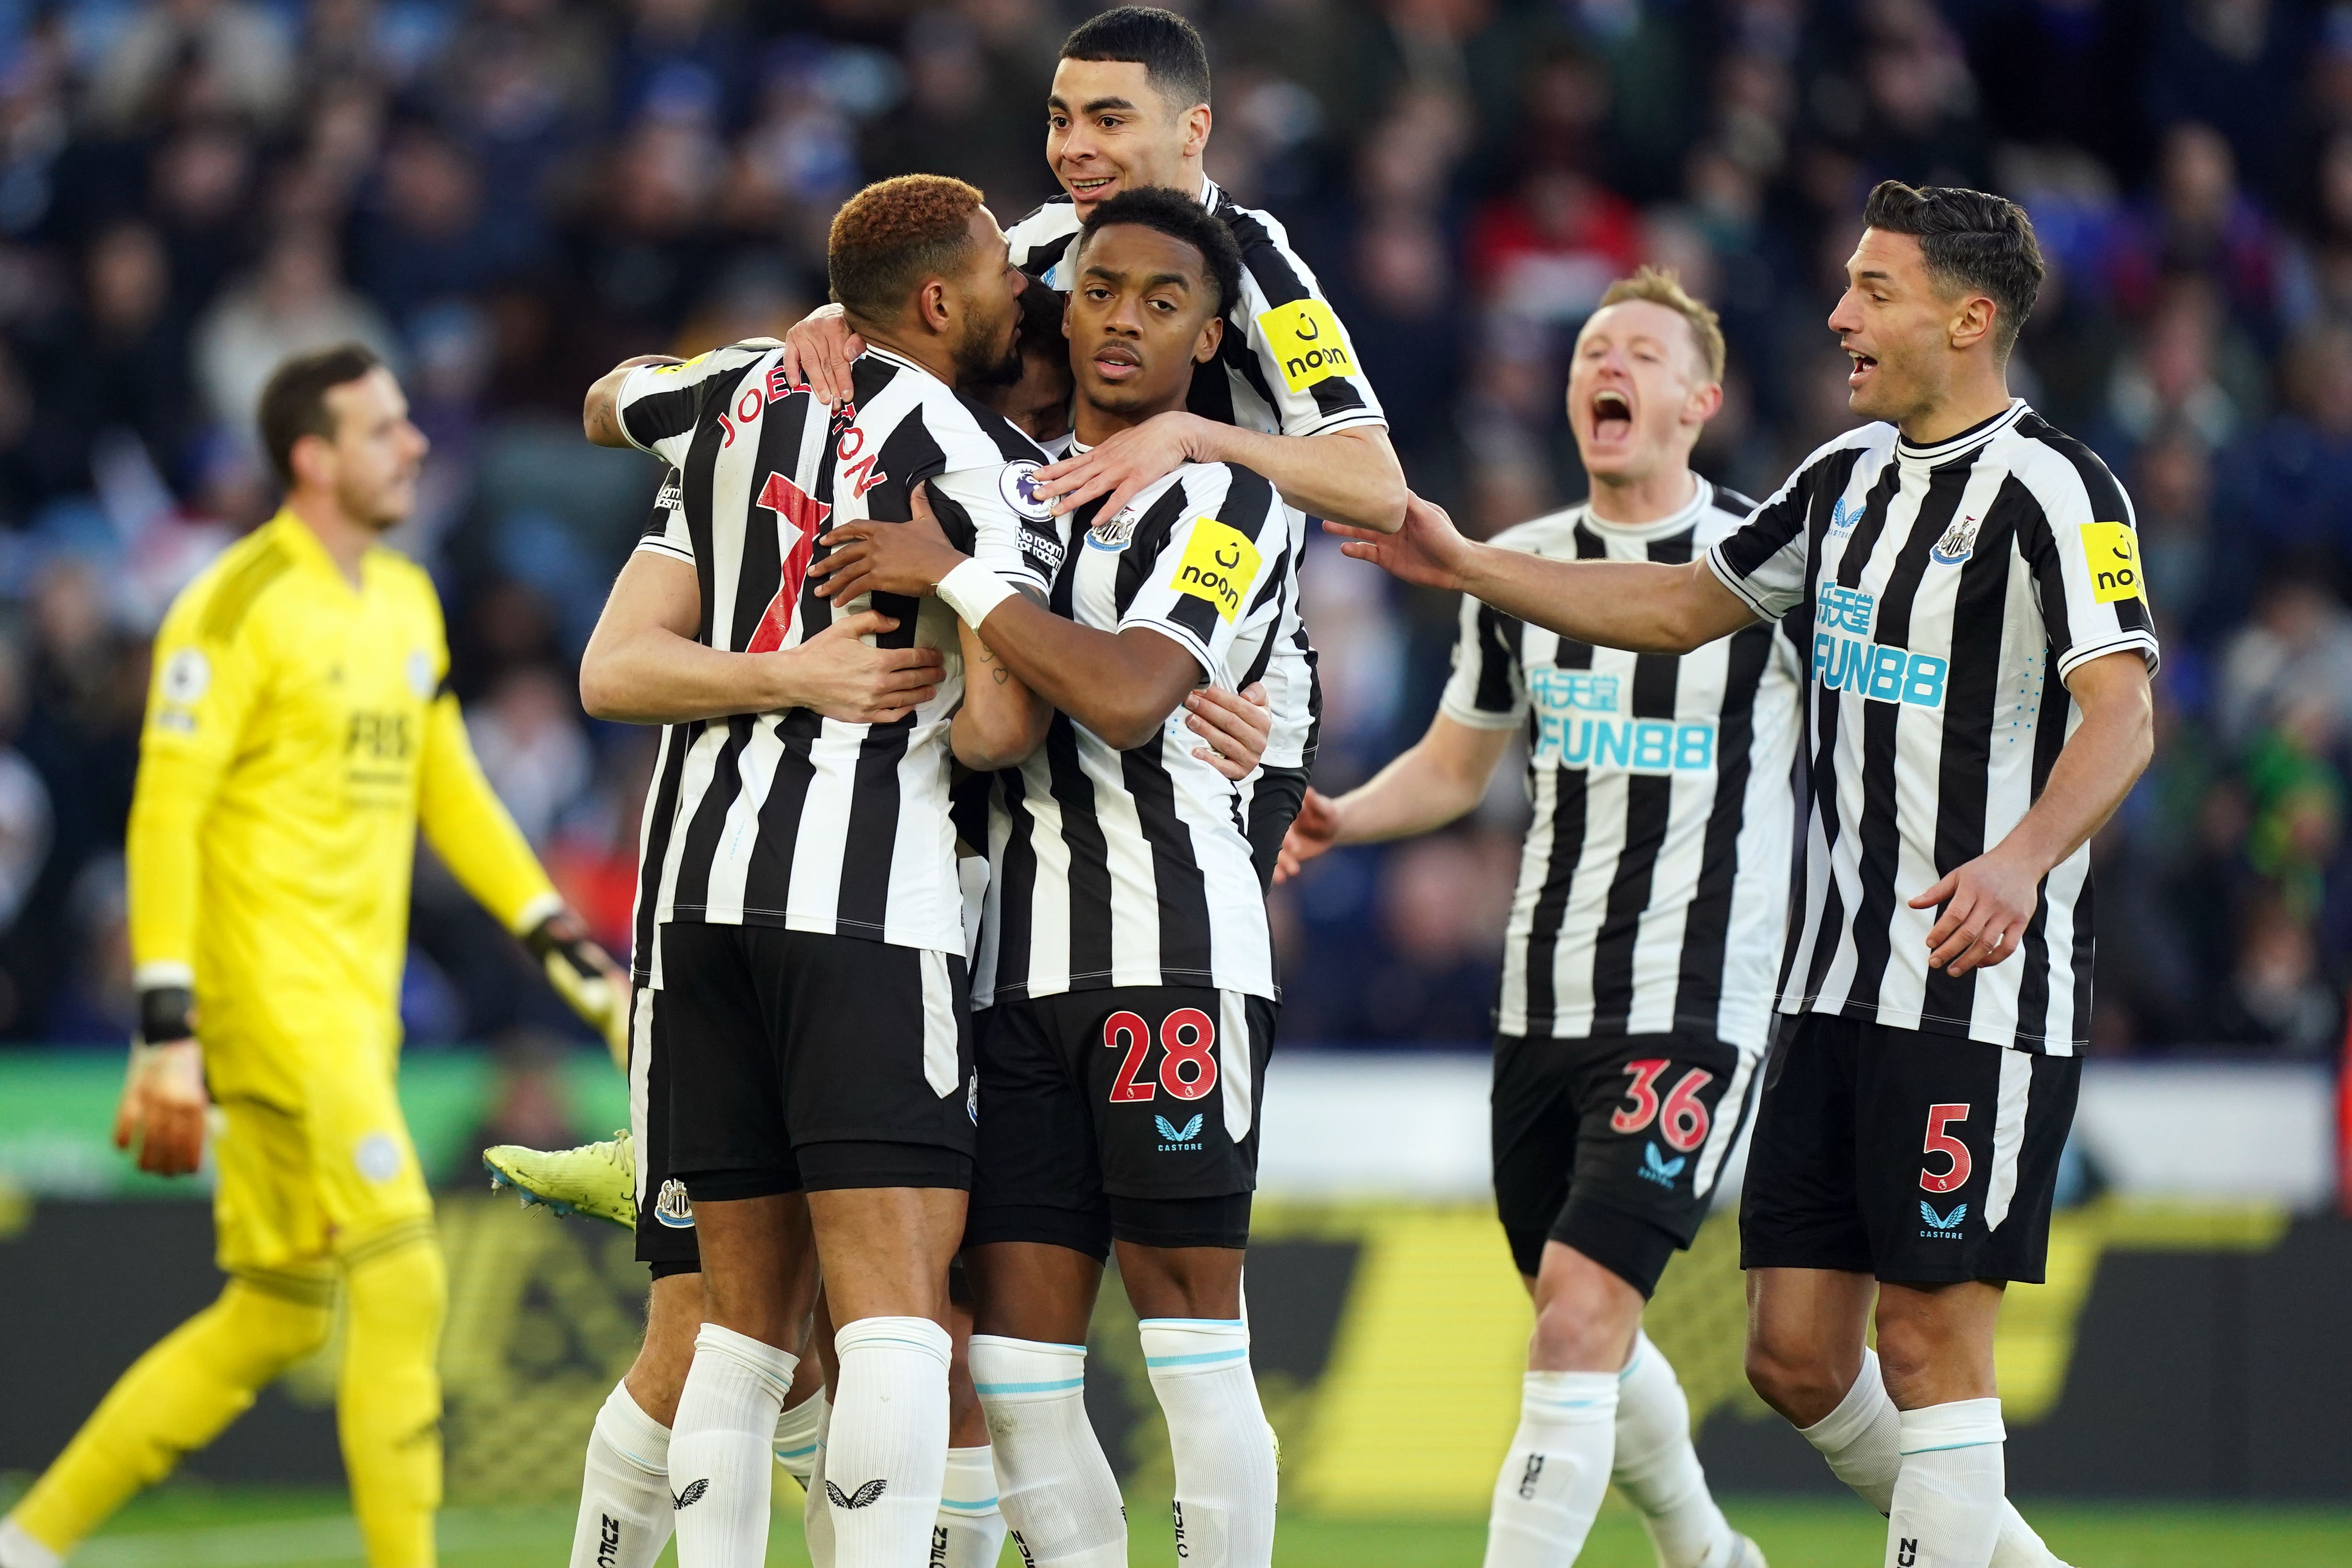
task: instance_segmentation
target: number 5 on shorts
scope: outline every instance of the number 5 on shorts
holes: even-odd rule
[[[1966,1122],[1971,1107],[1967,1103],[1934,1105],[1928,1108],[1923,1152],[1928,1155],[1944,1154],[1950,1162],[1947,1171],[1939,1175],[1923,1166],[1919,1181],[1923,1189],[1933,1194],[1948,1194],[1966,1184],[1972,1170],[1971,1155],[1964,1143],[1944,1131],[1949,1124]]]

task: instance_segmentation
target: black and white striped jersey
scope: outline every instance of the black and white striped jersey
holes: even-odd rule
[[[621,385],[618,421],[629,441],[677,468],[675,505],[661,507],[639,548],[692,562],[700,582],[699,642],[726,652],[792,649],[866,602],[838,606],[818,596],[807,568],[824,552],[816,537],[847,521],[908,519],[912,486],[922,482],[950,538],[1008,578],[1044,590],[1021,552],[1022,509],[1043,516],[1021,486],[1043,456],[1013,426],[909,360],[872,349],[853,366],[855,401],[831,413],[782,378],[780,344],[756,341],[717,350],[683,365],[641,368]],[[653,928],[673,921],[770,925],[963,953],[962,903],[949,814],[950,719],[963,693],[957,620],[937,599],[871,595],[871,605],[900,622],[876,643],[940,648],[946,664],[934,698],[893,725],[846,724],[802,707],[669,727],[646,810],[636,965],[651,986],[661,983]]]
[[[1793,821],[1792,776],[1801,725],[1802,655],[1790,633],[1759,624],[1679,657],[1592,647],[1528,624],[1465,597],[1453,668],[1440,711],[1475,728],[1526,727],[1530,750],[1527,782],[1534,810],[1509,917],[1496,1023],[1498,1033],[1558,1038],[1686,1032],[1706,1034],[1738,1048],[1750,1062],[1767,1041],[1789,894]],[[1685,562],[1738,528],[1754,504],[1701,480],[1690,504],[1671,517],[1637,527],[1600,521],[1581,504],[1504,531],[1493,543],[1549,559]]]
[[[1227,326],[1217,360],[1197,369],[1188,400],[1191,413],[1265,434],[1307,436],[1362,425],[1386,427],[1378,398],[1355,357],[1351,341],[1311,270],[1291,247],[1284,226],[1268,213],[1242,206],[1213,181],[1202,180],[1202,202],[1234,234],[1244,261],[1243,297],[1226,311]],[[1266,682],[1276,720],[1263,760],[1271,768],[1310,767],[1319,736],[1320,694],[1314,650],[1294,601],[1280,622],[1264,668],[1249,676]],[[1014,263],[1065,294],[1074,286],[1071,255],[1083,219],[1066,193],[1042,204],[1006,231]]]
[[[1810,631],[1809,808],[1801,906],[1784,962],[1780,1010],[1825,1012],[2054,1054],[2073,1053],[2087,1040],[2093,954],[2089,849],[2080,848],[2046,876],[2039,906],[2012,957],[1958,977],[1927,970],[1925,939],[1937,915],[1907,903],[1950,871],[1999,844],[2028,811],[2080,717],[2064,681],[2084,661],[2130,649],[2155,669],[2158,652],[2141,584],[2133,510],[2121,487],[2096,455],[2017,401],[2001,413],[1936,446],[1915,447],[1881,422],[1824,444],[1741,530],[1708,551],[1709,567],[1762,618],[1804,610]]]
[[[1045,742],[1019,767],[995,775],[986,831],[991,874],[972,985],[973,1005],[1118,986],[1202,986],[1273,998],[1276,994],[1270,928],[1244,827],[1249,787],[1230,782],[1192,753],[1199,744],[1179,706],[1150,742],[1122,753],[1066,715],[1055,715]],[[1282,605],[1295,595],[1294,514],[1265,479],[1244,467],[1189,464],[1148,488],[1115,518],[1097,521],[1099,505],[1081,508],[1064,523],[1064,549],[1032,564],[1050,568],[1049,607],[1080,624],[1116,632],[1140,626],[1176,641],[1201,664],[1201,679],[1237,686],[1278,625]]]

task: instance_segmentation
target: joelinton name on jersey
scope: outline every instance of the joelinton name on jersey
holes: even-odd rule
[[[2131,503],[2098,457],[2016,400],[2001,413],[1938,444],[1916,447],[1882,422],[1829,442],[1738,532],[1706,555],[1716,575],[1765,620],[1803,610],[1808,639],[1810,800],[1800,921],[1784,962],[1780,1010],[1823,1012],[2060,1055],[2087,1040],[2093,958],[2089,851],[2083,846],[2050,872],[2015,957],[1956,977],[1927,968],[1925,938],[1937,914],[1907,902],[1948,872],[1998,845],[2028,811],[2081,716],[2063,683],[2083,662],[2129,649],[2155,668],[2159,654],[2143,590]]]
[[[875,348],[855,363],[853,402],[830,413],[782,375],[780,345],[751,343],[717,350],[683,365],[646,367],[627,378],[617,395],[619,425],[630,442],[675,465],[674,490],[638,547],[693,563],[701,587],[698,641],[727,653],[792,649],[856,609],[818,597],[807,567],[824,553],[817,536],[850,520],[908,518],[912,486],[922,483],[949,537],[1009,579],[1045,590],[1020,553],[1019,482],[1043,455],[1002,416],[961,395],[915,362]],[[667,727],[643,827],[636,965],[643,984],[661,985],[656,926],[676,921],[775,925],[963,954],[962,901],[949,813],[949,721],[963,695],[956,621],[940,601],[876,594],[871,606],[899,622],[877,644],[940,648],[945,666],[933,698],[894,724],[844,723],[802,708]]]

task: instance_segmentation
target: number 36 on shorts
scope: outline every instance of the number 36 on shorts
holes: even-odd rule
[[[1627,1103],[1611,1116],[1611,1129],[1624,1135],[1637,1134],[1655,1122],[1661,1136],[1675,1152],[1686,1154],[1697,1148],[1706,1139],[1710,1124],[1710,1112],[1699,1094],[1716,1077],[1710,1071],[1694,1067],[1685,1071],[1662,1100],[1656,1085],[1660,1076],[1675,1064],[1666,1059],[1629,1061],[1624,1070],[1632,1078],[1623,1093]]]
[[[1208,1014],[1196,1008],[1181,1008],[1169,1013],[1159,1027],[1157,1043],[1160,1054],[1156,1077],[1145,1076],[1154,1044],[1152,1028],[1139,1013],[1123,1010],[1111,1014],[1103,1024],[1103,1046],[1125,1053],[1108,1096],[1112,1103],[1151,1101],[1160,1091],[1180,1101],[1195,1101],[1208,1094],[1216,1085],[1219,1069],[1213,1051],[1217,1026]]]

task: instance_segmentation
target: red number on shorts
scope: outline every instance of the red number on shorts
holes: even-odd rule
[[[1150,1025],[1140,1017],[1130,1011],[1120,1011],[1110,1016],[1104,1024],[1104,1042],[1107,1048],[1117,1049],[1124,1042],[1128,1050],[1108,1098],[1113,1103],[1152,1100],[1155,1091],[1151,1083],[1137,1082],[1150,1045]]]
[[[1632,1104],[1614,1113],[1610,1123],[1613,1130],[1625,1135],[1638,1133],[1651,1123],[1660,1108],[1660,1101],[1654,1087],[1654,1081],[1671,1063],[1664,1059],[1630,1062],[1626,1070],[1633,1079],[1625,1092]]]
[[[1951,1161],[1948,1171],[1940,1176],[1923,1166],[1919,1176],[1923,1190],[1940,1195],[1956,1190],[1968,1181],[1972,1166],[1970,1153],[1965,1144],[1944,1131],[1948,1124],[1967,1121],[1971,1107],[1968,1103],[1933,1105],[1928,1109],[1924,1146],[1925,1154],[1944,1154]]]
[[[1215,1040],[1214,1023],[1200,1009],[1186,1008],[1171,1013],[1160,1025],[1160,1039],[1165,1054],[1159,1073],[1160,1085],[1180,1102],[1201,1098],[1214,1087],[1218,1071],[1215,1058],[1210,1054]],[[1188,1064],[1192,1076],[1184,1076]]]
[[[1681,1154],[1696,1149],[1706,1136],[1711,1119],[1706,1104],[1696,1098],[1698,1092],[1714,1080],[1712,1074],[1705,1070],[1694,1069],[1686,1072],[1665,1099],[1660,1121],[1660,1132],[1668,1145]]]

